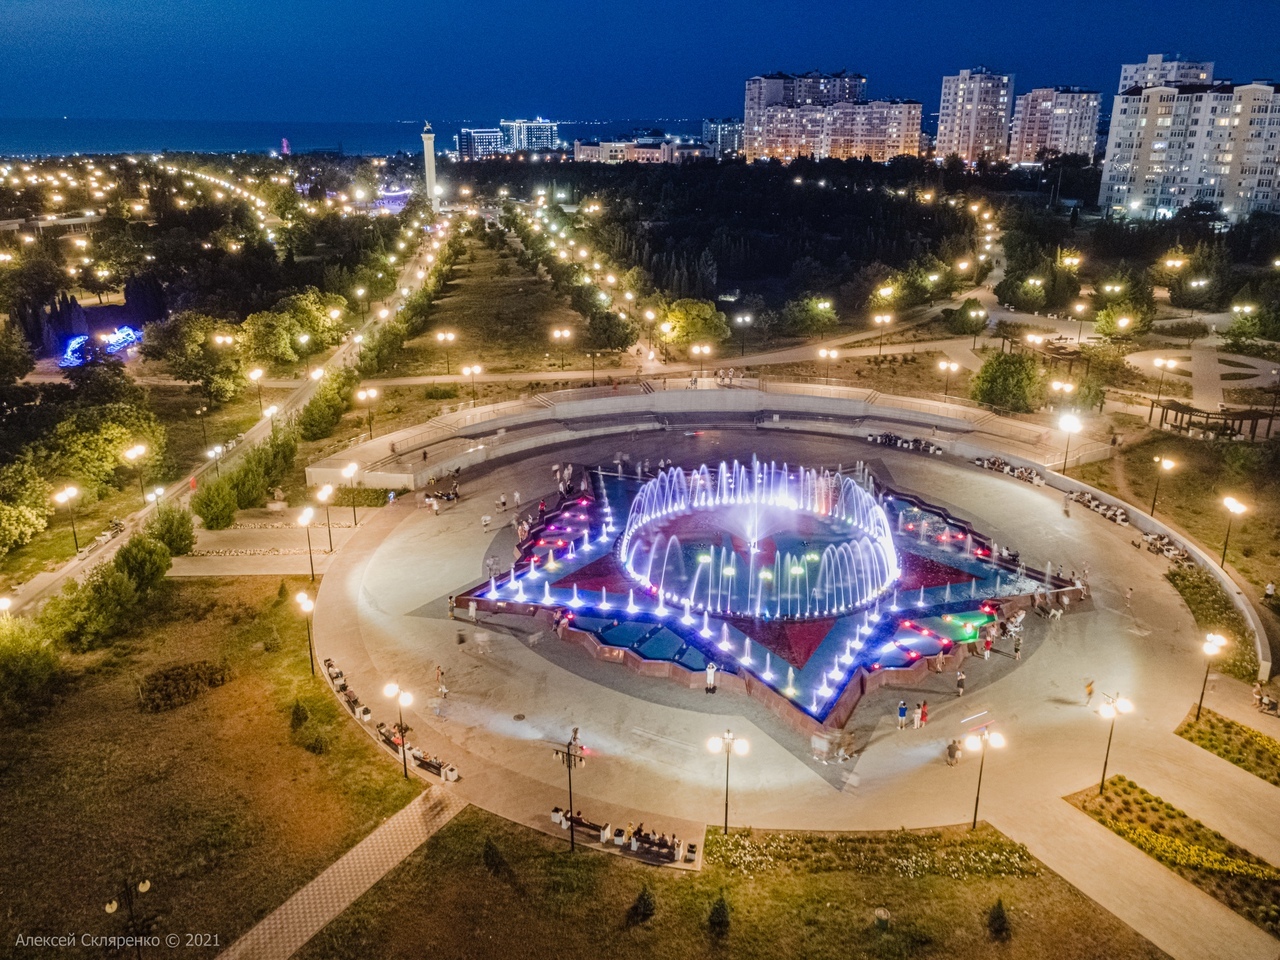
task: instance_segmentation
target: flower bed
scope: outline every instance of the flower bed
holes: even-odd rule
[[[1212,575],[1198,567],[1191,566],[1172,569],[1165,576],[1184,599],[1198,626],[1207,631],[1225,635],[1229,641],[1226,657],[1220,663],[1221,672],[1249,683],[1257,679],[1259,667],[1253,632],[1245,618],[1234,605],[1231,599]]]
[[[1090,788],[1066,799],[1108,828],[1236,912],[1272,934],[1280,934],[1280,870],[1233,843],[1121,775],[1108,779],[1108,790],[1102,797]]]
[[[1196,721],[1192,711],[1175,732],[1180,736],[1272,784],[1280,786],[1280,741],[1227,718],[1208,709],[1204,709],[1200,720]]]

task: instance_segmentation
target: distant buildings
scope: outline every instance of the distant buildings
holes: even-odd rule
[[[558,122],[549,121],[539,117],[533,120],[500,120],[503,149],[507,152],[536,151],[546,151],[555,149],[559,145]]]
[[[935,153],[939,158],[955,154],[969,163],[984,157],[1003,159],[1007,152],[1014,79],[1012,75],[995,73],[984,66],[972,70],[964,69],[956,75],[943,77]]]
[[[495,128],[463,128],[457,136],[457,146],[459,157],[464,160],[475,160],[503,152],[503,130]]]
[[[1134,87],[1148,87],[1162,85],[1174,85],[1213,82],[1214,62],[1185,61],[1174,59],[1166,59],[1162,54],[1148,55],[1146,63],[1122,65],[1117,93],[1121,94]]]
[[[712,156],[712,150],[707,144],[664,137],[643,137],[632,140],[588,142],[574,141],[574,162],[620,163],[625,162],[654,163],[681,163],[691,159],[707,158]]]
[[[744,123],[742,119],[726,118],[722,119],[704,119],[702,126],[702,140],[712,150],[712,155],[718,158],[738,155],[742,153],[744,148]]]
[[[1043,152],[1061,154],[1081,154],[1093,158],[1101,97],[1099,92],[1064,86],[1034,89],[1016,98],[1012,122],[1008,158],[1013,163],[1037,162]]]
[[[832,74],[813,72],[802,74],[778,73],[753,77],[746,81],[744,105],[744,147],[748,161],[765,158],[792,159],[803,156],[887,160],[894,156],[919,153],[922,106],[916,101],[899,100],[866,101],[867,79],[862,75],[843,72]]]

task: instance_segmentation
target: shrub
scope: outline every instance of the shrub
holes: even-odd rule
[[[191,509],[196,515],[200,516],[206,529],[211,530],[227,529],[234,522],[237,505],[236,494],[227,478],[221,478],[203,482],[191,500]]]
[[[209,689],[223,685],[230,677],[228,665],[202,660],[155,669],[147,674],[140,685],[139,696],[142,709],[151,712],[159,712],[176,708],[192,702]]]
[[[1259,667],[1253,633],[1247,621],[1213,575],[1198,567],[1184,567],[1168,571],[1166,577],[1184,599],[1198,627],[1225,635],[1228,639],[1227,655],[1219,664],[1221,671],[1232,677],[1249,682],[1257,679]]]
[[[1011,929],[1006,910],[1000,897],[989,911],[987,917],[987,928],[992,939],[999,941],[1008,941],[1011,936]]]
[[[138,592],[131,578],[111,563],[102,563],[93,568],[83,581],[70,580],[60,593],[47,603],[38,617],[38,621],[51,638],[77,651],[89,650],[103,645],[121,633],[135,614],[138,604]]]
[[[168,548],[161,542],[144,534],[132,536],[128,541],[117,553],[113,560],[114,565],[132,581],[140,597],[144,597],[160,583],[171,566],[171,556]]]
[[[428,400],[443,400],[456,398],[458,395],[458,387],[451,385],[432,385],[427,387],[424,392],[424,398]]]
[[[351,393],[359,375],[349,369],[344,369],[321,382],[311,400],[305,405],[298,418],[298,430],[302,440],[313,441],[328,437],[337,426],[349,405]]]
[[[730,927],[730,915],[729,906],[722,891],[719,896],[713,904],[708,919],[709,932],[716,938],[724,938],[728,934]]]
[[[291,731],[296,732],[304,726],[310,718],[310,713],[306,706],[298,699],[295,700],[291,709],[290,720],[290,725]]]
[[[1036,357],[1023,354],[1001,354],[990,355],[971,380],[970,391],[972,399],[982,404],[1018,412],[1031,412],[1042,404],[1044,397],[1044,382],[1039,370],[1039,362]]]
[[[42,711],[50,705],[51,698],[63,679],[61,663],[50,636],[34,619],[0,614],[0,721],[10,721]]]
[[[628,910],[627,917],[627,926],[633,926],[644,923],[653,917],[656,910],[655,897],[647,884],[641,888],[637,897]]]
[[[327,728],[312,718],[294,732],[294,740],[299,746],[316,755],[325,755],[330,748],[332,740],[331,734]]]
[[[194,546],[195,541],[193,517],[190,511],[174,504],[163,503],[158,505],[156,511],[144,526],[144,534],[164,544],[168,549],[171,556],[183,556],[189,554]]]

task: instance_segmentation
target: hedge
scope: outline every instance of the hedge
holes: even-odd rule
[[[1252,682],[1258,678],[1259,664],[1254,639],[1254,634],[1247,621],[1213,575],[1199,567],[1190,566],[1172,569],[1165,576],[1184,599],[1198,627],[1206,631],[1222,634],[1228,638],[1227,656],[1219,665],[1222,673],[1247,682]]]

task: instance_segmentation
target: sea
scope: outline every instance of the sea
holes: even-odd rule
[[[351,122],[160,120],[125,120],[62,117],[39,119],[0,119],[0,156],[23,157],[139,152],[280,153],[286,140],[292,154],[324,151],[355,155],[391,155],[398,152],[421,153],[422,120]],[[701,119],[682,118],[625,118],[560,122],[559,133],[561,141],[618,138],[657,129],[671,135],[701,137]],[[460,128],[498,127],[497,119],[432,121],[437,151],[452,150]]]

